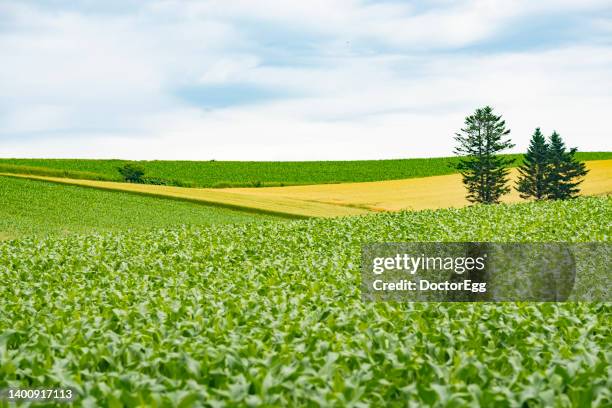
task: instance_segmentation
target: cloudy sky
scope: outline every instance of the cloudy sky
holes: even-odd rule
[[[462,126],[464,117],[478,107],[489,104],[506,119],[518,152],[524,149],[536,125],[547,134],[557,129],[570,145],[586,151],[612,149],[612,3],[608,0],[496,0],[367,1],[345,0],[273,1],[269,0],[167,1],[94,0],[0,1],[0,157],[73,157],[149,159],[253,160],[369,159],[452,155],[454,133]]]

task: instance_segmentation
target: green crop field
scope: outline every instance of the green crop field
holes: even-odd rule
[[[83,406],[399,406],[483,406],[487,407],[610,406],[612,402],[610,303],[539,303],[455,304],[365,303],[359,298],[361,243],[416,241],[577,242],[610,240],[612,216],[612,196],[566,201],[487,206],[273,223],[172,228],[152,231],[22,239],[0,243],[0,387],[74,387]]]
[[[144,161],[139,163],[145,168],[147,176],[171,181],[177,185],[196,187],[211,187],[270,186],[391,180],[449,174],[457,172],[451,167],[458,159],[454,158],[438,158],[360,161],[264,162],[194,161]],[[50,159],[0,159],[0,172],[6,172],[61,177],[107,180],[120,180],[117,168],[126,162],[118,160]],[[612,152],[577,153],[579,160],[612,159]],[[518,162],[523,155],[512,155]]]
[[[180,201],[142,196],[126,193],[105,191],[38,181],[34,181],[0,176],[0,240],[33,234],[37,235],[53,233],[62,233],[123,230],[130,229],[143,229],[176,225],[207,225],[219,223],[239,223],[280,219],[276,217]]]

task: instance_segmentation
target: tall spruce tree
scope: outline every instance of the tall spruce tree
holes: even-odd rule
[[[547,181],[549,166],[549,148],[545,138],[540,129],[541,128],[537,128],[532,136],[528,150],[523,159],[523,163],[519,168],[519,178],[517,182],[516,190],[520,193],[521,198],[527,199],[532,197],[537,200],[541,200],[547,198]]]
[[[514,146],[506,136],[510,133],[501,117],[494,114],[490,105],[476,110],[474,114],[465,118],[465,127],[454,138],[460,144],[455,150],[455,154],[460,155],[460,159],[456,167],[462,175],[464,184],[467,190],[466,198],[471,202],[490,204],[499,202],[500,197],[511,190],[507,185],[509,172],[508,167],[514,160],[498,155],[502,151]]]
[[[549,171],[546,179],[547,189],[547,198],[552,199],[567,199],[576,197],[580,190],[578,187],[583,180],[582,179],[588,172],[584,163],[580,162],[575,158],[576,148],[572,148],[567,152],[564,143],[560,136],[557,132],[553,132],[549,139],[548,159],[549,165]]]

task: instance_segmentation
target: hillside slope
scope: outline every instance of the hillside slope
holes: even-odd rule
[[[586,242],[610,240],[612,197],[589,197],[571,201],[471,207],[466,209],[376,214],[371,216],[199,228],[178,228],[146,232],[99,234],[93,236],[22,240],[0,244],[0,329],[4,359],[0,379],[0,386],[29,388],[74,387],[80,406],[202,406],[406,406],[410,402],[415,406],[610,406],[610,303],[435,303],[363,302],[360,296],[360,252],[363,243],[417,241]],[[609,284],[610,277],[598,277]],[[597,282],[584,282],[597,288]]]
[[[5,177],[0,177],[0,240],[32,235],[102,232],[107,231],[137,230],[184,225],[203,225],[271,221],[280,219],[272,216],[174,200],[142,196],[115,191],[106,191],[47,182]]]
[[[256,197],[275,199],[293,199],[344,206],[363,208],[371,211],[396,211],[404,209],[416,210],[466,206],[470,203],[465,198],[465,188],[459,174],[387,181],[326,185],[290,186],[285,187],[226,189],[225,191]],[[582,195],[591,195],[612,194],[612,160],[586,161],[589,172],[580,186]],[[513,203],[524,201],[520,197],[518,192],[513,188],[510,193],[502,197],[502,202]],[[510,173],[511,185],[514,187],[518,174],[514,168]]]
[[[451,207],[460,207],[468,205],[460,174],[375,182],[258,188],[213,189],[176,187],[47,177],[26,175],[22,177],[109,190],[115,190],[185,200],[234,208],[293,217],[332,217],[364,214],[371,211],[395,211],[403,209],[431,209]],[[612,160],[586,161],[589,173],[581,187],[584,195],[596,195],[612,193]],[[511,194],[504,196],[503,201],[508,203],[523,201],[514,189]],[[511,174],[516,178],[516,170]]]
[[[255,185],[270,186],[379,181],[424,177],[457,173],[453,166],[458,161],[457,157],[445,157],[443,158],[428,158],[384,160],[329,161],[285,162],[242,162],[220,161],[141,161],[137,163],[144,168],[147,176],[165,180],[178,186],[191,187],[251,187]],[[127,162],[122,160],[50,159],[0,159],[0,172],[4,172],[84,179],[120,181],[117,169]],[[612,152],[578,152],[577,157],[582,161],[612,159]],[[522,155],[509,155],[518,163]]]

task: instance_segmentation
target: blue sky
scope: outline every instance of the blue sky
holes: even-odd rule
[[[595,0],[489,1],[363,1],[349,0],[275,1],[265,0],[165,1],[0,1],[0,157],[109,157],[139,159],[261,160],[371,159],[452,155],[454,133],[462,126],[463,118],[476,108],[490,103],[506,119],[518,152],[524,150],[535,126],[548,133],[557,129],[570,145],[583,150],[612,150],[608,118],[612,100],[612,2]]]

